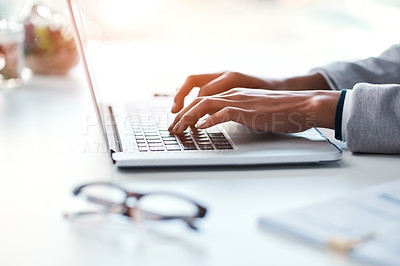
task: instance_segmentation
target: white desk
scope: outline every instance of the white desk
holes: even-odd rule
[[[353,192],[364,187],[399,178],[399,156],[367,155],[354,155],[344,149],[342,161],[326,165],[267,167],[173,169],[120,171],[112,166],[97,126],[93,126],[93,109],[80,67],[68,77],[34,77],[22,88],[6,93],[0,92],[0,265],[83,266],[94,265],[98,266],[191,265],[235,266],[250,265],[319,265],[357,265],[340,256],[306,246],[301,243],[270,232],[264,232],[256,225],[260,215],[297,207]],[[78,184],[95,180],[115,180],[134,190],[145,191],[160,189],[183,193],[204,203],[209,209],[208,215],[200,224],[201,231],[197,234],[187,232],[174,238],[162,239],[147,235],[140,237],[129,223],[119,223],[79,230],[70,226],[62,217],[73,187]],[[221,61],[221,65],[211,65],[216,69],[243,70],[259,75],[291,74],[304,71],[313,65],[351,56],[344,52],[339,57],[326,51],[348,47],[334,36],[324,40],[329,34],[319,37],[325,29],[317,28],[317,36],[308,41],[314,44],[308,47],[304,42],[300,31],[297,36],[301,46],[286,41],[286,35],[273,31],[277,26],[264,25],[269,30],[282,38],[273,45],[286,52],[281,54],[262,45],[255,45],[237,58],[222,56],[209,49],[209,56],[221,56],[214,61]],[[184,75],[193,71],[208,71],[209,62],[203,58],[203,65],[192,67],[181,65]],[[146,67],[162,70],[169,66],[164,59]],[[257,59],[270,67],[265,69],[252,64]],[[261,10],[258,17],[269,18]],[[352,40],[352,51],[359,49]],[[324,132],[332,139],[332,131]],[[307,54],[315,55],[310,62]],[[265,40],[271,38],[266,30]],[[262,46],[264,53],[256,52]],[[363,43],[363,39],[357,38],[358,43]],[[254,20],[260,26],[262,21]],[[356,56],[363,56],[363,50]],[[322,44],[324,49],[317,50]],[[279,15],[270,10],[270,14]]]
[[[331,253],[314,249],[282,236],[260,230],[257,225],[257,219],[261,214],[279,211],[319,201],[355,191],[361,188],[398,178],[400,156],[364,155],[354,155],[344,149],[342,161],[326,165],[197,169],[146,170],[121,171],[112,167],[107,153],[101,150],[87,152],[86,145],[93,147],[102,142],[98,129],[85,136],[87,115],[93,115],[90,98],[80,74],[66,78],[48,77],[35,77],[22,88],[0,95],[0,208],[2,215],[0,222],[0,265],[7,265],[171,265],[351,265],[346,259]],[[132,189],[147,191],[158,189],[180,192],[200,200],[210,209],[207,216],[200,224],[201,231],[196,235],[188,232],[174,239],[160,239],[150,236],[139,236],[129,223],[118,223],[103,227],[81,230],[72,227],[61,217],[73,186],[90,180],[115,180]],[[332,137],[332,132],[326,131],[327,135]]]

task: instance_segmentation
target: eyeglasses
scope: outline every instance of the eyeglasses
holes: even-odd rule
[[[65,216],[68,220],[80,222],[92,222],[101,220],[112,214],[119,214],[128,217],[137,222],[154,221],[181,220],[190,228],[194,230],[199,229],[194,225],[194,221],[199,218],[203,218],[207,212],[206,208],[188,197],[178,194],[162,191],[156,191],[148,193],[140,193],[128,191],[121,186],[117,184],[109,182],[93,182],[76,187],[73,191],[73,202]]]

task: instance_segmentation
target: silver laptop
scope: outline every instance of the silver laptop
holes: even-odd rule
[[[203,131],[191,126],[182,134],[177,135],[169,133],[167,129],[173,118],[170,109],[173,100],[155,98],[148,102],[133,102],[129,104],[116,104],[103,102],[94,81],[94,68],[89,63],[89,53],[86,38],[85,23],[77,0],[66,0],[72,20],[77,44],[93,101],[98,118],[101,123],[104,136],[113,162],[119,167],[152,167],[185,166],[240,165],[297,164],[327,162],[332,162],[340,160],[342,155],[341,150],[328,140],[321,132],[314,128],[301,133],[291,134],[277,134],[256,132],[234,122],[228,122]]]

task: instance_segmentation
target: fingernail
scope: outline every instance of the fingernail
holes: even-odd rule
[[[207,122],[204,118],[204,120],[199,121],[196,126],[197,128],[204,129],[202,128],[206,127]]]

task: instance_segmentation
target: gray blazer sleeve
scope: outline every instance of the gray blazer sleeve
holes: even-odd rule
[[[400,154],[400,45],[395,45],[377,57],[373,57],[353,63],[338,62],[315,70],[325,75],[324,76],[333,90],[349,89],[353,88],[352,99],[352,106],[349,116],[348,121],[345,121],[347,145],[350,151],[355,152],[380,153],[389,153]]]
[[[347,134],[347,146],[350,151],[354,152],[383,153],[400,154],[400,85],[378,85],[372,84],[360,83],[355,85],[351,97],[352,103],[349,118],[345,125]]]
[[[363,82],[365,83],[380,84],[400,84],[400,45],[393,46],[377,57],[373,57],[355,62],[336,62],[320,68],[314,69],[313,72],[320,72],[325,78],[332,89],[336,90],[349,89],[353,88],[355,84]]]

